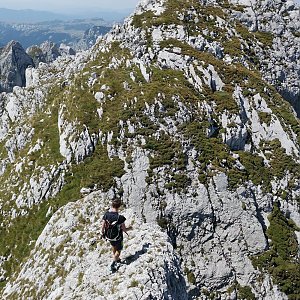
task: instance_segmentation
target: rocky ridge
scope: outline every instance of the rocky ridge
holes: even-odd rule
[[[126,215],[128,224],[132,224],[135,228],[125,239],[125,245],[126,249],[123,254],[123,264],[116,274],[111,274],[110,268],[111,258],[110,248],[104,240],[98,240],[102,216],[107,208],[103,207],[107,200],[100,193],[94,193],[83,199],[68,205],[61,209],[53,216],[36,242],[35,251],[31,253],[31,257],[24,266],[18,278],[14,280],[13,286],[7,286],[3,297],[8,298],[29,299],[33,297],[48,299],[65,299],[77,297],[84,299],[113,299],[117,298],[128,299],[143,299],[168,297],[174,299],[187,299],[185,282],[179,266],[180,264],[166,233],[162,233],[158,225],[145,223],[129,209],[122,212]]]
[[[31,291],[25,284],[35,272],[49,277],[51,273],[46,269],[59,263],[61,259],[57,255],[43,267],[39,262],[46,258],[45,249],[58,246],[74,252],[74,260],[79,261],[76,235],[60,240],[53,233],[62,231],[71,220],[82,225],[84,244],[88,244],[88,231],[93,232],[104,203],[119,194],[131,211],[125,211],[129,215],[134,214],[157,233],[156,222],[167,235],[159,233],[168,262],[173,265],[171,273],[165,268],[154,276],[158,283],[156,295],[150,296],[146,281],[135,279],[137,297],[173,299],[295,299],[299,290],[299,177],[299,122],[293,109],[276,91],[267,79],[259,54],[262,48],[271,53],[272,45],[260,38],[268,33],[254,29],[250,31],[234,17],[248,10],[249,3],[229,1],[140,1],[134,14],[128,18],[122,26],[116,26],[88,52],[61,58],[48,66],[42,65],[37,69],[29,69],[27,73],[28,85],[26,89],[15,89],[15,94],[3,94],[1,124],[2,157],[5,163],[2,168],[1,225],[9,230],[1,229],[1,239],[8,241],[1,249],[3,280],[8,281],[1,296],[10,299],[25,292],[27,298],[45,296],[47,300],[59,293],[63,297],[87,295],[88,287],[84,284],[70,292],[68,285],[73,280],[91,282],[96,278],[79,275],[79,270],[66,264],[66,273],[56,272],[57,285],[47,285],[40,280]],[[84,213],[86,202],[93,202],[90,219],[85,226],[85,218],[78,219],[72,212]],[[103,265],[103,258],[97,250],[85,248],[83,258],[93,255],[98,263],[95,269]],[[173,288],[174,274],[179,283],[181,298],[176,298]],[[157,265],[142,261],[136,260],[137,266],[142,262],[153,271],[163,262],[158,258]],[[87,193],[97,192],[74,204],[65,204],[80,198],[80,191]],[[16,238],[21,235],[25,242],[14,248]],[[149,232],[146,238],[155,247],[159,247]],[[128,250],[138,251],[143,245],[128,245]],[[294,14],[295,8],[282,12],[289,16]],[[101,287],[92,293],[101,297]],[[103,243],[97,243],[98,250],[105,249]],[[127,291],[134,287],[126,280]],[[27,245],[33,240],[37,240],[35,247]],[[117,282],[116,289],[119,294],[121,283]],[[54,212],[50,225],[44,227]],[[18,261],[23,261],[19,270],[16,266]],[[45,236],[52,236],[48,245]],[[58,225],[51,230],[54,219]],[[13,107],[25,107],[24,112]],[[145,295],[140,293],[145,285]]]

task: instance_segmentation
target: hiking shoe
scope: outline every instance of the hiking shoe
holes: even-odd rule
[[[119,269],[122,263],[120,258],[119,260],[115,261],[115,265],[117,269]]]
[[[110,267],[110,268],[113,273],[117,271],[117,265],[116,261],[113,261],[113,262]]]

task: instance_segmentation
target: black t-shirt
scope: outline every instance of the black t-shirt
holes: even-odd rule
[[[111,223],[118,220],[117,224],[121,224],[120,225],[126,221],[126,218],[122,215],[118,214],[120,213],[109,211],[108,211],[104,214],[103,219],[104,220],[106,220]],[[121,229],[120,234],[121,232],[121,236],[123,239],[123,232]]]

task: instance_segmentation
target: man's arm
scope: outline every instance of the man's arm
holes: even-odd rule
[[[101,235],[104,236],[105,230],[105,220],[102,220],[101,227]]]
[[[126,227],[125,223],[122,223],[121,226],[122,231],[126,233],[128,232],[126,231],[132,230],[132,226]]]

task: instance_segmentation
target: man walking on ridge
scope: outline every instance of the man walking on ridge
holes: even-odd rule
[[[119,199],[114,199],[111,204],[111,208],[104,215],[102,221],[102,236],[108,240],[112,246],[113,257],[113,261],[111,265],[111,271],[113,272],[117,271],[120,266],[121,261],[120,256],[121,252],[123,248],[123,232],[127,233],[127,231],[132,229],[132,226],[126,227],[125,224],[126,218],[122,215],[119,214],[119,210],[122,204]]]

